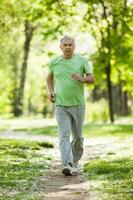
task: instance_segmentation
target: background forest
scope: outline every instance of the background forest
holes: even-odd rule
[[[23,115],[42,117],[53,117],[54,105],[48,102],[46,82],[46,78],[48,70],[48,64],[51,58],[61,53],[59,47],[59,41],[62,36],[68,34],[75,38],[77,47],[75,52],[85,55],[94,69],[94,74],[96,78],[96,82],[94,86],[86,86],[87,111],[86,116],[86,120],[94,121],[99,120],[106,121],[110,120],[112,122],[119,117],[128,115],[132,116],[133,112],[132,103],[133,105],[133,91],[132,87],[133,83],[133,39],[132,35],[133,27],[132,15],[133,11],[133,2],[130,0],[79,0],[81,1],[73,0],[27,0],[20,1],[16,0],[1,0],[0,3],[0,115],[3,117],[17,117]]]
[[[68,199],[113,200],[133,200],[133,103],[133,0],[0,0],[0,200],[41,200],[45,199],[56,200]],[[74,37],[76,45],[75,52],[83,55],[88,58],[89,63],[93,66],[95,79],[96,79],[95,85],[85,85],[86,109],[85,123],[83,129],[83,135],[85,139],[84,146],[84,154],[80,164],[82,169],[77,176],[72,176],[67,179],[62,176],[59,152],[58,130],[54,115],[54,105],[48,101],[46,79],[50,60],[61,53],[59,46],[60,38],[65,35],[69,35]]]

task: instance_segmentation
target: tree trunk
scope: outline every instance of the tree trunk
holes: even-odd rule
[[[129,114],[128,103],[128,94],[126,90],[123,94],[124,100],[124,107],[123,114],[125,115]]]
[[[24,56],[21,70],[20,85],[18,90],[17,103],[15,113],[14,111],[15,116],[18,116],[22,114],[23,112],[23,103],[24,89],[26,77],[27,65],[28,57],[30,49],[30,45],[33,34],[34,29],[28,21],[26,21],[25,24],[25,37],[24,52]]]
[[[106,62],[107,63],[105,68],[106,72],[107,79],[106,77],[107,83],[108,96],[109,108],[110,120],[113,124],[114,120],[113,104],[112,90],[111,81],[111,66],[110,62],[111,50],[111,45],[110,41],[111,43],[110,28],[110,23],[108,19],[107,8],[104,4],[104,1],[102,0],[100,0],[101,4],[102,4],[103,10],[102,16],[106,21],[108,25],[107,28],[107,35],[105,39],[105,46],[108,50],[108,52],[105,56],[107,57]]]
[[[108,94],[109,107],[110,119],[112,123],[114,122],[114,118],[113,105],[112,91],[111,80],[110,78],[111,74],[111,70],[110,61],[106,67],[107,82]]]
[[[18,84],[17,77],[18,79],[18,62],[17,64],[18,60],[17,59],[18,57],[19,56],[14,53],[14,55],[12,57],[13,63],[13,67],[12,72],[13,70],[13,74],[12,81],[13,79],[12,86],[13,84],[12,95],[12,105],[11,103],[12,107],[12,111],[15,116],[16,107],[17,103],[17,98]]]

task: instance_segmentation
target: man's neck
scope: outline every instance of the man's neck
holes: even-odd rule
[[[68,57],[63,54],[63,58],[67,59],[71,59],[74,55],[74,53],[69,57]]]

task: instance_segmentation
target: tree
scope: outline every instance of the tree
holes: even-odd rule
[[[2,34],[4,33],[6,37],[6,40],[11,40],[9,47],[7,48],[4,45],[4,49],[7,49],[9,54],[8,59],[9,64],[12,70],[12,77],[14,81],[9,80],[12,82],[12,94],[10,99],[13,112],[15,116],[19,116],[23,111],[24,91],[27,71],[28,63],[28,58],[30,51],[30,46],[32,42],[33,37],[37,35],[42,37],[42,40],[45,40],[45,44],[48,39],[51,40],[55,38],[62,32],[63,32],[63,28],[68,22],[64,20],[64,16],[66,13],[66,11],[63,6],[64,5],[60,1],[50,0],[45,1],[41,0],[36,1],[32,0],[28,1],[23,1],[19,2],[15,0],[11,0],[10,2],[3,0],[1,4],[1,8],[3,8],[1,15],[1,22],[0,27],[1,25]],[[23,47],[23,51],[18,51],[20,44],[18,41],[21,37],[24,43]],[[18,37],[19,38],[15,38],[14,30],[19,32]],[[8,18],[10,26],[7,26],[5,19]],[[4,52],[2,55],[4,61]],[[7,34],[8,30],[11,34]],[[71,13],[70,12],[70,8],[67,12]],[[24,32],[24,37],[22,36]],[[14,47],[12,51],[12,46]],[[20,60],[22,64],[20,65]],[[22,49],[22,44],[21,47]],[[23,57],[22,55],[23,52]]]
[[[98,51],[92,56],[94,63],[97,79],[97,86],[100,82],[102,86],[104,84],[100,81],[106,80],[108,95],[109,104],[110,118],[111,122],[115,121],[114,120],[113,99],[112,92],[113,76],[114,76],[113,72],[114,66],[117,70],[118,68],[118,60],[120,59],[121,55],[117,53],[119,50],[117,43],[123,44],[124,42],[122,36],[124,33],[120,34],[124,23],[127,27],[129,25],[126,21],[127,17],[130,21],[130,17],[125,11],[126,1],[118,0],[120,1],[114,2],[110,0],[102,1],[104,0],[94,0],[92,1],[82,1],[86,3],[87,7],[87,11],[84,18],[84,26],[88,28],[88,29],[92,34],[95,38],[97,42],[97,47]],[[125,47],[121,45],[124,52]],[[126,6],[126,9],[130,10],[130,8]],[[120,70],[123,71],[124,74],[124,70]],[[131,71],[131,67],[130,70],[128,71]],[[122,17],[125,16],[125,18]],[[128,29],[130,29],[129,26]],[[128,67],[130,67],[129,64]],[[127,35],[127,30],[126,33]]]

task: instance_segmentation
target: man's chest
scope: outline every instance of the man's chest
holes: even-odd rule
[[[70,75],[74,73],[77,73],[82,75],[83,73],[83,67],[81,62],[70,62],[66,63],[59,63],[54,66],[54,70],[52,71],[54,71],[54,75],[58,76],[65,75]]]

